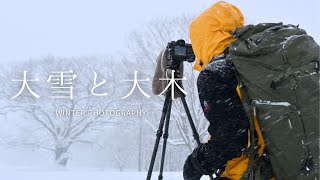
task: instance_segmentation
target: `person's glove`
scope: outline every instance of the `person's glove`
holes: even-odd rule
[[[183,175],[185,180],[200,180],[201,176],[204,175],[208,175],[213,173],[211,172],[209,172],[205,169],[204,169],[199,161],[198,157],[199,153],[199,150],[201,150],[202,145],[201,145],[194,149],[194,150],[192,154],[188,156],[187,160],[185,162],[183,170]]]
[[[183,174],[184,180],[200,180],[200,179],[202,176],[204,174],[195,167],[194,166],[191,160],[192,156],[192,155],[193,154],[189,155],[185,162],[183,169]]]

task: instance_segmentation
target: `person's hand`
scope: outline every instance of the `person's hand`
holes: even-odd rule
[[[189,155],[185,162],[183,169],[183,174],[184,180],[200,180],[200,178],[201,178],[203,174],[198,168],[194,167],[194,166],[191,159],[193,158],[191,153],[191,155]]]

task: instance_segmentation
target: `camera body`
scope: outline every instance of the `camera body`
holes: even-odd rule
[[[167,46],[167,65],[168,69],[172,69],[174,70],[178,69],[182,61],[194,62],[195,60],[195,56],[191,44],[187,44],[184,40],[180,39],[181,40],[169,42]]]

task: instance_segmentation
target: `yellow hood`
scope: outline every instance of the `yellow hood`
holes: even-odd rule
[[[223,1],[219,1],[212,6],[206,10],[194,20],[192,22],[190,28],[190,37],[193,49],[197,59],[195,64],[194,69],[200,71],[209,63],[212,58],[218,55],[222,54],[226,47],[228,47],[232,41],[237,40],[231,35],[232,31],[239,27],[244,26],[244,20],[243,16],[241,12],[238,8],[233,5]]]

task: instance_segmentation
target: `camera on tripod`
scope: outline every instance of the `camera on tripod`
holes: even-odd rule
[[[184,40],[180,39],[181,40],[169,42],[167,46],[167,68],[173,70],[175,70],[179,68],[182,61],[194,62],[195,60],[195,56],[191,44],[187,44]]]
[[[165,90],[165,99],[163,107],[160,121],[156,136],[154,147],[152,154],[150,163],[146,180],[151,180],[153,169],[156,159],[161,137],[163,138],[163,141],[160,168],[158,180],[163,180],[163,175],[165,156],[166,150],[167,140],[169,136],[169,125],[172,103],[175,98],[176,97],[180,98],[182,102],[184,108],[193,133],[193,136],[199,146],[201,144],[199,136],[194,123],[192,119],[191,114],[186,101],[185,96],[181,91],[183,88],[181,79],[174,82],[172,87],[168,88],[168,78],[173,78],[173,73],[175,78],[179,78],[183,77],[183,61],[191,62],[195,62],[195,56],[191,44],[186,44],[184,40],[175,41],[169,42],[165,50],[161,52],[157,59],[157,64],[153,80],[152,89],[154,94],[157,95],[162,94]],[[179,88],[173,88],[176,86],[176,82]],[[212,174],[209,179],[213,180]],[[162,79],[167,80],[167,81],[159,81]]]

